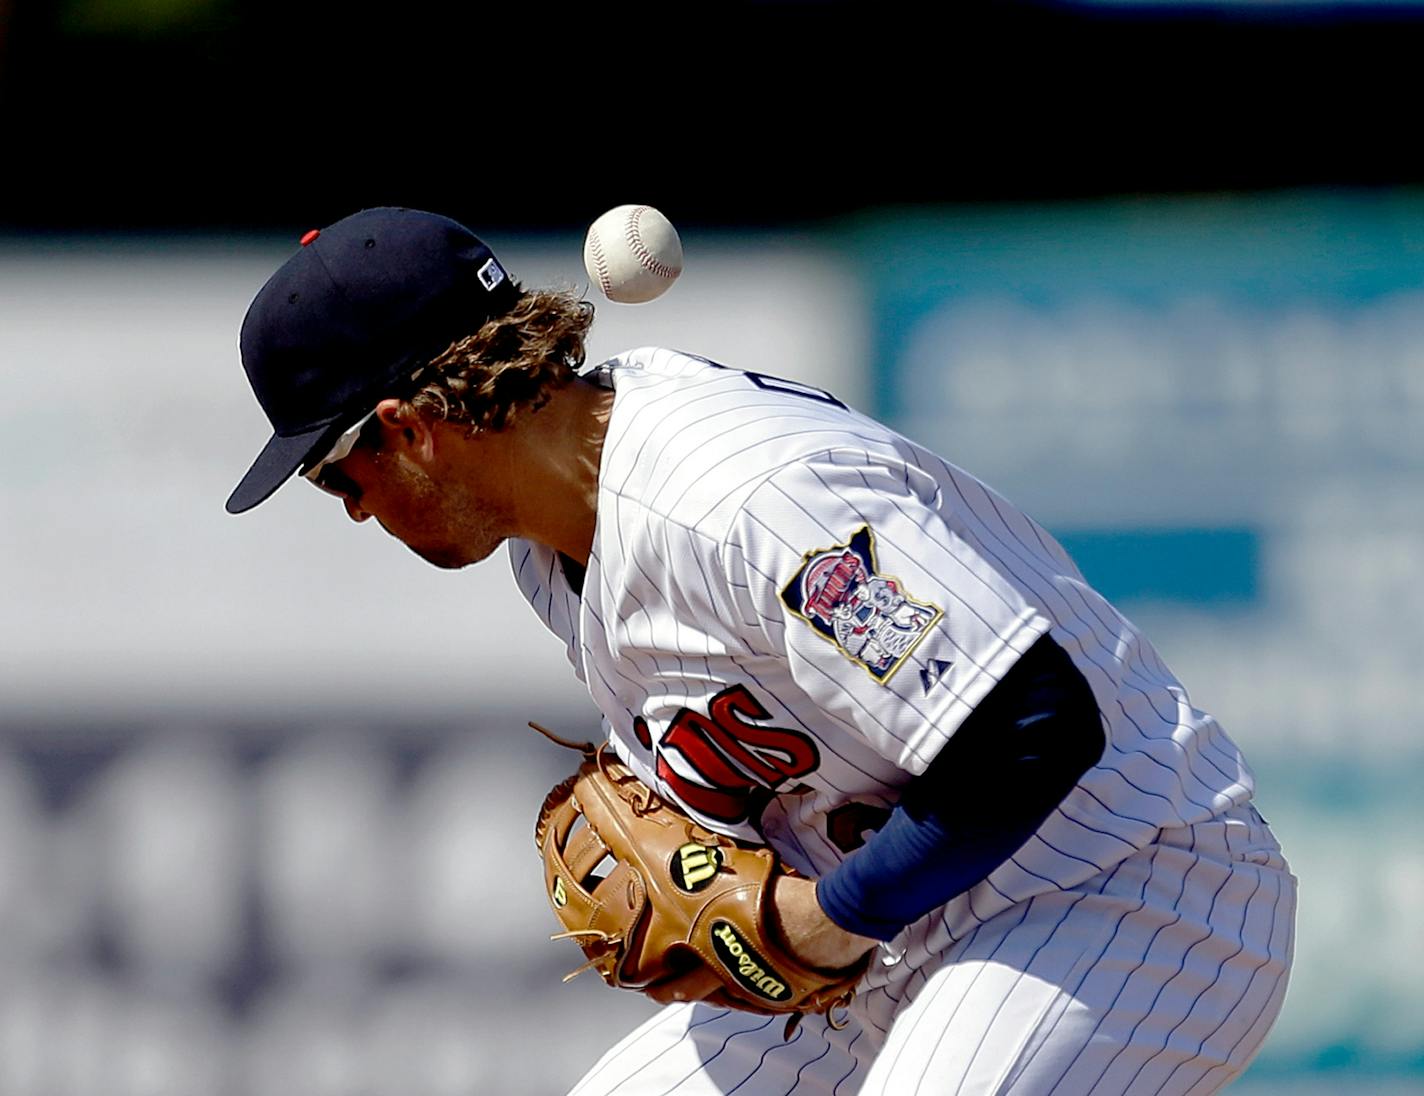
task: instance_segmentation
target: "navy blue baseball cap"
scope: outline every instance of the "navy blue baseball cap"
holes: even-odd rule
[[[302,247],[263,286],[248,309],[239,337],[242,363],[257,398],[275,432],[226,503],[227,512],[240,513],[260,504],[300,467],[322,459],[340,436],[388,396],[408,394],[398,390],[419,369],[457,340],[474,333],[487,320],[511,310],[521,291],[485,244],[467,229],[449,218],[412,209],[382,207],[365,210],[302,237]]]

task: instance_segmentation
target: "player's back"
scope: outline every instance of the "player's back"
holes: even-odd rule
[[[598,368],[615,377],[618,396],[601,474],[603,485],[644,508],[653,519],[697,530],[711,541],[726,541],[765,483],[800,468],[852,468],[864,482],[885,484],[933,512],[946,535],[980,558],[1051,622],[1051,631],[1093,687],[1108,733],[1107,753],[1064,809],[1077,812],[1073,845],[1098,867],[1120,854],[1124,843],[1139,848],[1161,828],[1200,822],[1250,798],[1253,780],[1239,752],[1212,717],[1192,707],[1184,688],[1137,629],[1089,585],[1058,542],[1023,512],[970,473],[818,390],[791,381],[733,369],[676,351],[647,348],[627,352]],[[816,494],[785,499],[787,507],[817,508]],[[836,540],[850,537],[855,529],[832,529]]]

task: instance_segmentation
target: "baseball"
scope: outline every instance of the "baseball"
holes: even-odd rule
[[[630,304],[650,301],[664,293],[681,274],[683,263],[682,245],[675,228],[661,212],[649,205],[623,205],[610,210],[596,219],[588,230],[584,248],[584,264],[589,277],[610,301]]]

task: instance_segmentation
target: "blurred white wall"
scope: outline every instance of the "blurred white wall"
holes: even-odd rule
[[[269,274],[296,248],[296,240],[257,243],[175,239],[129,242],[0,241],[0,514],[0,622],[0,692],[9,711],[317,710],[333,705],[419,712],[498,703],[519,706],[531,695],[547,706],[583,704],[561,650],[514,591],[504,550],[483,565],[452,575],[429,568],[373,524],[353,528],[338,504],[296,481],[252,513],[231,518],[222,503],[271,432],[239,368],[238,331],[247,304]],[[865,319],[853,278],[814,243],[788,238],[746,242],[689,237],[686,274],[661,300],[638,306],[602,304],[589,351],[594,360],[640,345],[669,345],[768,373],[803,379],[860,399],[866,382]],[[488,241],[525,284],[586,287],[578,239]],[[383,605],[418,606],[419,640],[409,643],[383,631]]]

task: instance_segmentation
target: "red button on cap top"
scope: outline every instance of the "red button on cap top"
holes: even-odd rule
[[[307,246],[317,239],[320,234],[320,230],[315,229],[307,231],[301,238],[300,241],[301,246]]]

